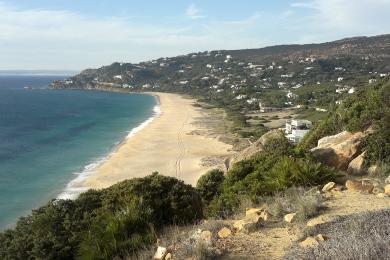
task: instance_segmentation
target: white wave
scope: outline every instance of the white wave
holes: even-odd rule
[[[108,154],[108,155],[93,162],[84,167],[83,171],[77,173],[73,173],[78,176],[68,183],[65,188],[57,197],[57,199],[71,199],[71,200],[75,199],[83,192],[87,191],[89,188],[84,185],[84,181],[95,172],[95,170],[107,160],[115,153],[117,149],[123,142],[119,142],[116,146],[113,151]],[[136,133],[140,131],[153,121],[157,117],[161,114],[159,103],[153,108],[153,115],[145,121],[138,126],[132,129],[127,136],[126,139],[133,137]]]

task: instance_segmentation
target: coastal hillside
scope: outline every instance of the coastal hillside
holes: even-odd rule
[[[242,112],[259,108],[259,101],[264,105],[282,107],[292,107],[299,105],[318,107],[325,109],[366,83],[373,83],[389,74],[390,70],[390,34],[372,37],[358,37],[320,44],[286,45],[244,50],[227,50],[203,52],[142,62],[137,64],[117,62],[97,69],[87,69],[77,75],[63,81],[52,82],[50,88],[89,89],[104,89],[134,91],[152,91],[187,93],[223,107],[229,105],[230,109]]]
[[[231,167],[225,172],[218,169],[211,170],[200,177],[195,188],[175,178],[163,176],[156,172],[146,177],[127,180],[101,190],[91,190],[82,194],[75,200],[54,200],[25,217],[20,218],[15,228],[0,233],[0,258],[5,259],[112,259],[337,259],[389,259],[390,228],[389,224],[390,182],[389,115],[390,79],[386,78],[374,84],[369,85],[350,95],[323,120],[312,129],[300,144],[294,145],[276,130],[263,136],[232,163]]]

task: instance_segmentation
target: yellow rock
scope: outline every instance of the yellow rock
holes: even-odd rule
[[[389,184],[387,185],[386,185],[384,189],[385,189],[385,194],[390,194],[390,184]]]
[[[327,237],[321,234],[318,234],[316,237],[317,241],[323,241],[327,240]]]
[[[229,237],[231,234],[232,233],[230,229],[226,227],[222,228],[218,233],[218,237],[223,239]]]
[[[291,223],[295,221],[296,219],[296,217],[297,213],[292,213],[288,214],[284,216],[284,220],[289,223]]]
[[[310,236],[310,237],[307,238],[303,241],[299,243],[299,246],[303,247],[307,247],[318,246],[319,244],[319,243],[315,238]]]
[[[327,183],[327,184],[323,186],[322,190],[323,192],[327,192],[331,190],[335,187],[336,184],[334,182],[331,182]]]

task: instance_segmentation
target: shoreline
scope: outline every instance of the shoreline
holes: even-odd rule
[[[204,126],[206,114],[204,110],[193,106],[194,100],[185,98],[179,94],[146,92],[140,93],[155,96],[157,103],[153,109],[153,115],[136,127],[130,130],[128,135],[106,156],[86,166],[82,172],[76,178],[69,182],[64,190],[57,198],[62,199],[75,199],[81,193],[89,189],[102,189],[124,180],[148,175],[155,171],[165,175],[180,178],[188,184],[195,185],[198,178],[208,170],[214,168],[223,168],[223,163],[221,162],[206,166],[202,164],[202,160],[208,158],[226,158],[232,156],[231,145],[226,144],[207,134],[193,133],[206,129],[210,130],[208,126]]]
[[[120,141],[115,143],[111,151],[107,154],[91,162],[85,166],[81,172],[72,173],[77,176],[69,182],[68,182],[66,186],[56,198],[57,199],[75,199],[82,193],[86,191],[91,188],[84,185],[84,181],[90,176],[94,174],[97,168],[102,165],[105,161],[109,160],[112,155],[116,153],[121,146],[130,138],[143,129],[161,114],[160,107],[160,101],[158,95],[151,95],[156,99],[156,103],[153,109],[153,114],[148,118],[144,121],[135,127],[129,130],[127,135],[123,137]],[[133,93],[136,94],[148,94],[146,93]]]

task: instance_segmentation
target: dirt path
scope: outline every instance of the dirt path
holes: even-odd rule
[[[224,240],[218,241],[218,247],[228,252],[221,259],[282,259],[288,249],[298,238],[302,229],[297,225],[288,224],[282,221],[267,223],[265,227],[255,232],[249,234],[237,233],[230,237]],[[390,197],[380,198],[373,194],[364,194],[356,192],[346,191],[336,191],[324,194],[325,201],[323,205],[327,208],[318,216],[309,220],[306,225],[310,226],[331,221],[336,217],[371,211],[376,211],[390,208]]]

